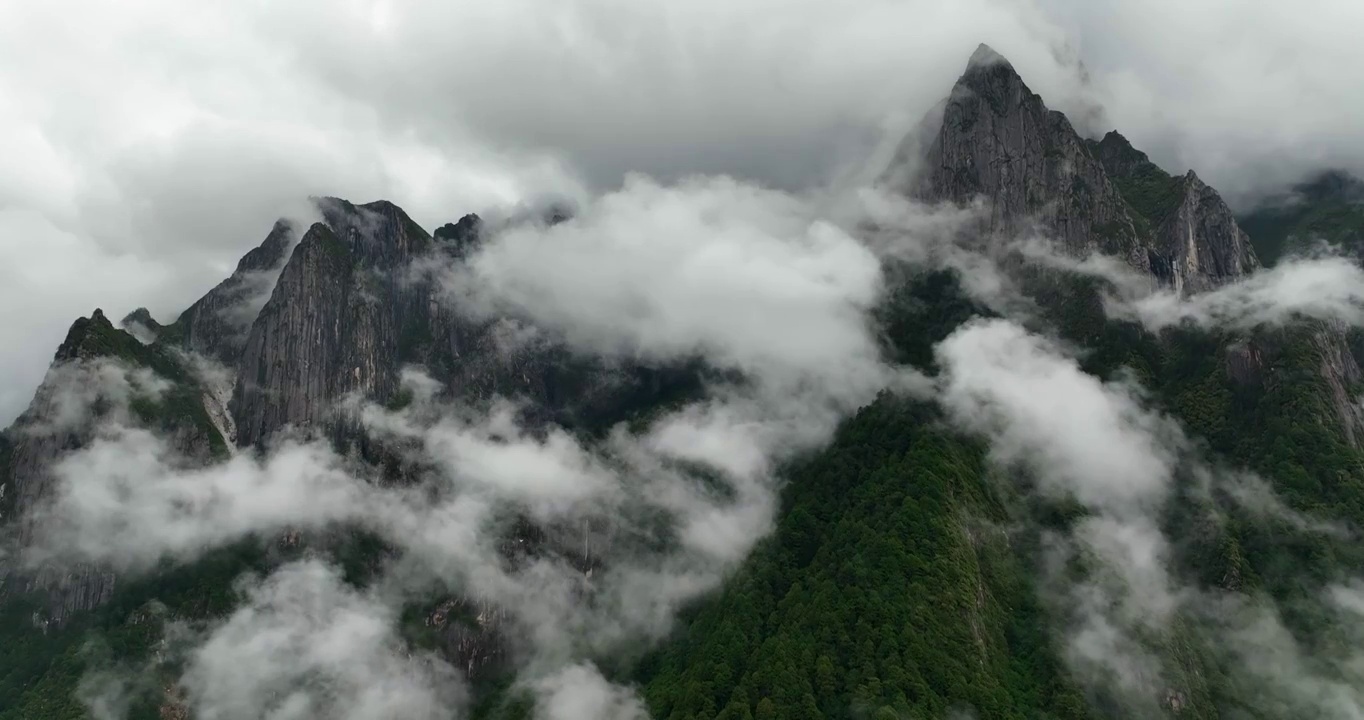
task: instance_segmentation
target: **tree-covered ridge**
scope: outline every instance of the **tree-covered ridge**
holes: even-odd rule
[[[1257,254],[1265,265],[1271,265],[1283,256],[1310,249],[1320,240],[1349,255],[1360,257],[1364,252],[1364,182],[1342,172],[1328,172],[1295,187],[1287,197],[1274,200],[1241,217],[1238,221],[1251,237]]]
[[[1126,202],[1135,211],[1134,220],[1143,234],[1150,237],[1179,206],[1184,180],[1171,175],[1149,160],[1148,156],[1135,148],[1119,132],[1111,131],[1100,141],[1087,140],[1088,148],[1100,161]]]
[[[173,347],[162,343],[145,344],[125,330],[113,326],[100,310],[96,309],[89,318],[79,318],[71,327],[65,340],[56,353],[57,363],[105,358],[117,361],[129,369],[145,368],[171,383],[171,387],[157,397],[134,397],[130,408],[136,417],[148,426],[169,433],[187,429],[206,439],[212,457],[223,458],[227,453],[227,443],[206,410],[203,398],[204,390],[184,359]]]
[[[778,531],[752,555],[738,578],[688,618],[676,641],[641,667],[651,708],[657,718],[771,718],[940,717],[969,707],[989,718],[1085,717],[1084,701],[1063,677],[1049,641],[1028,572],[1011,545],[1006,516],[987,479],[982,448],[944,432],[929,408],[885,396],[846,423],[828,451],[791,474]]]

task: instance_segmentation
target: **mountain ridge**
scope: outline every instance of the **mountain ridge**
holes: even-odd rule
[[[1034,564],[1049,532],[1069,532],[1083,511],[1038,502],[1000,485],[986,444],[951,431],[940,409],[884,394],[845,422],[828,449],[792,467],[775,532],[719,592],[686,609],[677,632],[636,664],[594,657],[614,676],[632,679],[659,720],[946,716],[965,702],[991,717],[1085,718],[1122,715],[1121,697],[1085,688],[1066,668]],[[163,327],[142,309],[125,318],[153,335],[144,339],[114,327],[99,309],[74,322],[54,357],[53,378],[67,365],[112,360],[125,370],[150,369],[173,383],[160,399],[131,401],[133,419],[174,438],[177,449],[208,465],[233,450],[257,453],[292,429],[321,433],[336,447],[384,469],[383,481],[402,483],[402,459],[372,441],[335,405],[353,392],[382,407],[411,402],[399,382],[403,365],[422,366],[448,399],[475,406],[505,395],[529,400],[527,426],[595,433],[701,392],[706,369],[633,361],[608,366],[549,340],[508,347],[504,332],[515,317],[472,314],[406,267],[436,252],[463,263],[494,228],[473,213],[428,233],[392,202],[355,203],[327,196],[316,200],[320,220],[304,228],[281,219],[225,280]],[[1171,176],[1114,130],[1098,142],[1081,139],[1064,115],[1048,109],[1003,56],[981,44],[946,102],[919,181],[902,190],[920,200],[968,205],[984,196],[983,243],[1040,228],[1076,259],[1107,252],[1185,298],[1233,283],[1260,267],[1250,239],[1219,195],[1192,172]],[[1267,474],[1282,464],[1292,470],[1282,487],[1293,506],[1358,504],[1359,418],[1348,413],[1362,375],[1343,328],[1306,324],[1282,331],[1201,333],[1185,326],[1154,334],[1105,317],[1092,286],[1066,287],[1048,308],[1063,332],[1097,350],[1084,369],[1107,381],[1128,366],[1136,368],[1160,402],[1222,454],[1242,454]],[[1265,580],[1296,563],[1314,574],[1353,560],[1347,547],[1276,524],[1256,525],[1242,514],[1211,528],[1189,509],[1197,551],[1179,559],[1221,589],[1238,593],[1265,586],[1288,593],[1299,576]],[[61,577],[42,571],[19,586],[0,570],[0,605],[46,591],[55,595],[22,612],[46,640],[116,604],[107,633],[129,632],[128,607],[156,593],[105,569],[84,566]],[[504,612],[471,592],[404,608],[404,621],[479,682],[499,682],[511,653]],[[1206,636],[1171,631],[1158,637],[1167,666],[1142,706],[1171,717],[1213,717],[1238,705]],[[933,372],[933,348],[965,321],[990,312],[966,297],[952,272],[914,275],[891,294],[911,301],[888,309],[891,341]],[[0,521],[21,515],[42,497],[52,460],[88,440],[89,423],[75,431],[30,436],[11,427],[0,439]],[[177,575],[198,609],[231,607],[219,593],[239,570],[259,570],[318,539],[292,533],[218,555]],[[0,667],[0,718],[39,717],[33,688],[80,663],[67,654],[14,680]],[[383,563],[385,550],[348,538],[342,562],[359,577]],[[513,522],[508,555],[554,551],[552,536]],[[476,717],[526,717],[497,689]],[[204,354],[223,367],[225,387],[192,365],[185,352]],[[178,713],[175,701],[160,699],[150,713]],[[27,417],[48,412],[41,387]],[[1305,468],[1336,480],[1325,490]],[[568,213],[552,209],[541,220],[561,223]],[[575,559],[589,578],[595,558]]]

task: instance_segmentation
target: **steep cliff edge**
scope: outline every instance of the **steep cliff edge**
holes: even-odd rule
[[[1139,218],[1138,227],[1148,238],[1162,262],[1152,266],[1152,272],[1182,295],[1208,290],[1257,270],[1260,265],[1247,234],[1240,228],[1231,210],[1216,191],[1202,182],[1192,169],[1182,177],[1171,176],[1152,162],[1116,131],[1111,131],[1099,142],[1090,141],[1089,146]]]
[[[1083,140],[1062,113],[1048,109],[1041,97],[1032,92],[1007,60],[983,44],[975,51],[948,98],[924,120],[919,131],[933,134],[916,174],[902,189],[920,199],[966,205],[983,198],[987,206],[984,228],[990,235],[1012,236],[1035,229],[1054,237],[1067,253],[1079,257],[1098,252],[1123,258],[1128,264],[1184,294],[1205,291],[1259,268],[1248,238],[1221,197],[1191,171],[1182,178],[1171,177],[1114,131],[1099,142]],[[897,163],[913,162],[908,155],[924,138],[912,137],[905,141]]]
[[[272,292],[275,281],[290,250],[298,240],[298,230],[288,220],[280,219],[262,243],[242,257],[233,273],[188,308],[171,324],[159,329],[157,340],[200,353],[229,366],[236,364],[252,322]],[[140,319],[136,314],[127,318],[136,322]]]
[[[1134,267],[1149,272],[1152,262],[1148,248],[1140,236],[1121,195],[1063,113],[1049,110],[1041,98],[1030,90],[1008,61],[983,44],[976,50],[943,107],[940,130],[928,146],[921,174],[908,189],[913,195],[929,201],[948,201],[964,205],[983,197],[988,204],[987,232],[1012,236],[1035,224],[1058,240],[1069,253],[1083,255],[1096,251],[1121,257]]]
[[[1191,170],[1182,176],[1168,174],[1115,130],[1098,141],[1082,140],[1061,113],[1048,110],[1040,97],[1030,91],[1010,63],[986,46],[979,47],[946,101],[927,116],[918,131],[934,133],[914,178],[902,188],[917,198],[965,205],[983,199],[989,211],[983,229],[987,238],[1039,231],[1055,238],[1066,253],[1079,257],[1098,252],[1117,256],[1183,297],[1212,290],[1260,269],[1253,241],[1220,195]],[[1310,341],[1268,331],[1234,339],[1221,352],[1236,377],[1263,376],[1268,382],[1309,365],[1315,381],[1300,388],[1327,401],[1333,426],[1356,448],[1364,439],[1364,422],[1358,409],[1360,370],[1349,331],[1338,325],[1314,323]],[[1264,246],[1300,247],[1312,236],[1349,248],[1364,226],[1364,186],[1336,173],[1298,187],[1292,200],[1250,216],[1253,228],[1270,234]],[[1026,280],[1058,317],[1096,303],[1088,291],[1072,292],[1057,277],[1044,273]],[[907,155],[923,138],[906,139],[898,163],[912,162]],[[1072,328],[1080,341],[1092,340],[1092,330]]]
[[[252,325],[242,356],[230,408],[241,445],[252,445],[285,425],[318,421],[336,398],[350,390],[391,394],[396,376],[390,368],[397,349],[389,288],[362,287],[368,278],[358,266],[352,246],[320,222],[308,229],[282,272],[272,295]]]
[[[1272,197],[1238,219],[1267,265],[1273,265],[1320,250],[1338,253],[1357,262],[1364,257],[1364,182],[1341,171],[1328,171],[1297,184],[1282,196]],[[1346,442],[1356,448],[1364,447],[1364,424],[1360,400],[1364,395],[1359,359],[1364,351],[1364,332],[1338,323],[1320,322],[1312,325],[1310,334],[1293,337],[1269,335],[1245,345],[1235,360],[1255,371],[1251,378],[1274,383],[1278,377],[1288,377],[1297,368],[1313,369],[1316,382],[1303,390],[1327,398],[1338,420],[1337,427]],[[1285,356],[1285,350],[1296,351]]]

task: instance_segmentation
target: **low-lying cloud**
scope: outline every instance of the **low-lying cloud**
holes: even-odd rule
[[[1145,408],[1137,388],[1128,383],[1104,382],[1082,371],[1075,360],[1067,357],[1052,343],[1008,320],[968,322],[936,347],[936,355],[943,368],[941,400],[959,424],[992,437],[992,451],[1005,463],[1020,462],[1037,470],[1039,482],[1097,509],[1116,510],[1158,503],[1169,482],[1182,437],[1178,426]]]
[[[881,267],[875,255],[842,228],[820,217],[805,199],[725,178],[692,178],[668,187],[641,176],[631,176],[621,190],[607,194],[568,221],[547,227],[526,224],[505,230],[446,282],[451,293],[492,313],[525,316],[537,326],[562,335],[570,345],[597,353],[661,360],[701,357],[719,367],[744,371],[764,383],[779,376],[788,383],[811,379],[826,385],[841,377],[851,386],[835,391],[856,394],[879,381],[878,351],[868,324],[868,313],[881,295]]]
[[[1261,592],[1238,593],[1192,586],[1175,572],[1175,554],[1161,520],[1178,487],[1207,502],[1205,523],[1215,526],[1223,520],[1213,496],[1301,533],[1337,538],[1349,537],[1349,528],[1287,508],[1262,478],[1208,461],[1176,421],[1156,409],[1131,381],[1102,381],[1081,371],[1071,351],[1006,319],[971,321],[936,346],[938,399],[956,425],[988,439],[992,457],[1005,468],[1004,478],[1024,476],[1023,492],[1039,489],[1049,501],[1077,501],[1085,511],[1065,530],[1043,529],[1040,587],[1061,633],[1062,651],[1075,678],[1089,691],[1118,702],[1133,715],[1158,715],[1187,700],[1189,667],[1170,649],[1181,643],[1204,643],[1231,680],[1255,697],[1254,704],[1281,714],[1349,718],[1361,711],[1360,695],[1351,688],[1358,677],[1364,638],[1349,630],[1360,606],[1357,580],[1318,589],[1303,601],[1330,610],[1325,616],[1339,645],[1309,648],[1282,623],[1279,608]],[[1232,291],[1210,304],[1226,310],[1222,317],[1257,318],[1282,324],[1292,316],[1287,308],[1264,304],[1294,296],[1292,292],[1251,292],[1263,301],[1237,311],[1234,303],[1250,295]]]
[[[336,570],[313,560],[283,565],[267,578],[248,581],[240,589],[246,598],[242,606],[220,622],[214,623],[189,654],[179,685],[196,717],[229,719],[264,718],[337,718],[341,720],[375,720],[398,717],[419,720],[448,718],[465,697],[465,681],[453,667],[431,652],[414,652],[397,636],[396,609],[345,584]]]
[[[38,511],[40,532],[26,557],[34,566],[94,561],[134,573],[193,559],[244,538],[357,529],[376,535],[395,551],[369,591],[338,586],[334,571],[321,564],[288,565],[250,587],[244,607],[202,639],[181,684],[196,708],[221,707],[224,718],[290,711],[307,718],[370,701],[351,690],[354,668],[336,666],[330,653],[343,627],[356,624],[361,664],[388,678],[394,672],[392,638],[380,631],[409,600],[437,592],[494,608],[503,640],[511,643],[523,685],[553,717],[643,717],[643,705],[630,689],[610,684],[590,663],[604,653],[630,651],[667,634],[681,606],[718,587],[773,525],[782,463],[827,441],[840,419],[901,376],[882,360],[870,314],[883,292],[880,260],[838,223],[820,218],[795,197],[719,177],[665,186],[640,178],[556,225],[512,224],[489,236],[466,264],[440,271],[449,295],[464,311],[512,322],[609,362],[698,360],[729,373],[711,383],[704,397],[589,440],[553,427],[523,427],[516,399],[504,399],[481,413],[451,402],[438,381],[414,368],[402,374],[409,405],[395,410],[348,398],[350,417],[403,460],[409,484],[377,483],[376,471],[305,435],[281,436],[260,453],[240,452],[209,466],[188,462],[157,434],[121,421],[102,424],[89,444],[55,463],[53,493]],[[251,648],[300,661],[297,670],[215,676]],[[409,689],[424,709],[430,672],[424,664]],[[534,520],[541,537],[529,540],[515,530],[517,519]],[[530,541],[530,554],[507,551]]]

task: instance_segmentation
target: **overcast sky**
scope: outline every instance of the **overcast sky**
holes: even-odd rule
[[[1364,9],[1358,0],[1199,0],[960,0],[690,0],[518,0],[435,2],[380,0],[178,0],[0,2],[0,350],[0,423],[22,410],[71,320],[98,306],[115,318],[141,304],[166,322],[226,274],[241,254],[264,238],[273,220],[309,194],[394,200],[428,228],[477,210],[553,194],[582,196],[615,187],[630,170],[667,180],[691,173],[725,173],[786,190],[815,186],[866,161],[873,146],[910,124],[947,91],[977,43],[987,42],[1009,58],[1037,92],[1091,133],[1115,126],[1173,172],[1189,168],[1242,204],[1325,164],[1364,170],[1364,85],[1352,80],[1364,52],[1356,40]]]

